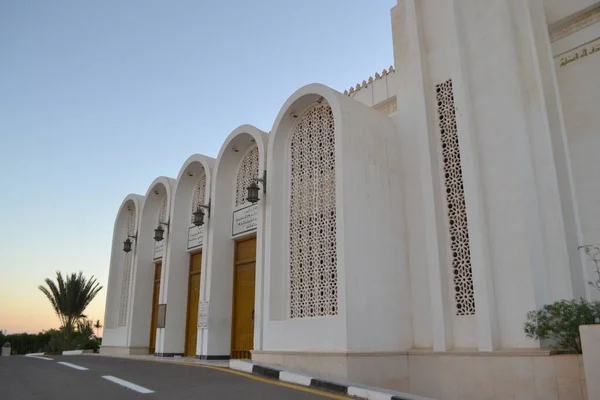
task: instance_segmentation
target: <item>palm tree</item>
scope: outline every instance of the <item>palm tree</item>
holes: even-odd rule
[[[99,329],[103,327],[103,326],[100,321],[101,320],[96,320],[95,325],[94,323],[94,327],[96,330],[96,337],[99,337]]]
[[[61,322],[61,327],[65,333],[65,342],[69,343],[70,336],[77,322],[85,318],[84,312],[86,308],[102,288],[93,276],[89,280],[85,278],[81,272],[67,275],[65,280],[60,271],[56,271],[56,283],[49,278],[45,279],[46,286],[40,285],[38,287],[47,297],[58,316]]]

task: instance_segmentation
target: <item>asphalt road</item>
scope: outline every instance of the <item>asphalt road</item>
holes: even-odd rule
[[[149,399],[259,399],[312,400],[343,397],[322,392],[309,392],[283,386],[276,381],[267,382],[216,369],[167,363],[111,358],[94,355],[83,355],[79,356],[54,356],[44,359],[21,356],[0,357],[0,400],[41,399],[47,400],[80,399]]]

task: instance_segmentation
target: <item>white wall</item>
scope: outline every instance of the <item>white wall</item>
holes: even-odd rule
[[[580,245],[589,244],[600,246],[600,209],[598,205],[600,198],[600,158],[597,153],[600,148],[600,135],[598,135],[600,124],[599,106],[600,102],[600,83],[598,76],[600,69],[600,23],[596,23],[553,43],[555,69],[559,87],[566,131],[569,143],[571,163],[582,233]],[[593,264],[586,259],[585,280],[593,279]],[[599,292],[588,289],[590,295],[600,299]],[[565,62],[577,56],[581,57],[571,62]],[[592,48],[598,48],[596,52],[589,54]],[[589,55],[583,56],[584,48]]]
[[[390,119],[350,98],[321,85],[314,84],[303,87],[293,94],[283,106],[275,122],[269,144],[268,157],[269,173],[266,217],[265,298],[271,306],[265,308],[264,350],[391,351],[408,348],[412,343],[409,285],[403,232],[404,228],[401,183],[400,149],[396,131]],[[288,183],[289,139],[296,121],[292,113],[299,115],[314,105],[321,96],[332,108],[335,124],[338,290],[338,316],[290,319],[288,315],[289,302],[287,269],[289,202]]]
[[[414,279],[425,280],[418,273],[420,264],[429,266],[429,282],[434,348],[444,350],[453,347],[476,347],[482,350],[538,345],[525,338],[522,329],[526,312],[555,299],[572,297],[582,289],[577,280],[579,258],[571,245],[577,226],[567,170],[566,149],[551,60],[543,3],[538,0],[451,1],[447,2],[400,0],[392,13],[398,94],[398,117],[396,123],[407,149],[408,193],[409,252]],[[454,307],[454,290],[451,286],[449,245],[435,86],[452,78],[467,213],[476,309],[476,316],[457,316]],[[428,324],[419,320],[413,307],[413,319],[422,331]]]

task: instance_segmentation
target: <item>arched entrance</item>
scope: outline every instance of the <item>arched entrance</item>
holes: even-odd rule
[[[155,263],[154,274],[154,282],[152,300],[152,305],[151,324],[150,329],[149,350],[149,354],[154,354],[156,347],[156,337],[158,317],[158,312],[160,289],[162,266],[162,262],[160,261]]]
[[[249,237],[241,239],[235,241],[233,296],[231,358],[236,358],[251,359],[250,351],[253,347],[254,336],[255,298],[256,252],[256,234]]]
[[[214,212],[211,212],[211,222],[208,236],[210,240],[207,257],[207,300],[204,304],[207,308],[207,321],[206,328],[201,329],[202,345],[202,358],[213,359],[250,358],[252,349],[258,350],[262,348],[262,297],[263,211],[265,203],[264,183],[258,182],[260,189],[258,202],[249,202],[247,188],[258,179],[263,179],[266,169],[265,155],[268,138],[267,134],[248,124],[237,128],[229,135],[221,149],[215,165],[215,181],[213,198],[215,203]]]
[[[190,259],[188,283],[188,291],[187,312],[185,338],[185,346],[184,355],[190,357],[195,357],[197,346],[198,316],[200,296],[201,277],[202,257],[202,253],[201,249],[198,253],[191,254]]]

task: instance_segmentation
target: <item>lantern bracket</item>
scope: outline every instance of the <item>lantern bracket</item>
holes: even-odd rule
[[[211,201],[211,199],[209,199],[208,205],[198,204],[198,208],[202,208],[207,209],[208,213],[208,217],[210,217]]]
[[[263,193],[266,193],[266,189],[267,183],[266,185],[267,177],[267,171],[266,168],[263,172],[263,174],[262,178],[253,178],[254,181],[258,183],[259,182],[261,182],[263,187]]]

